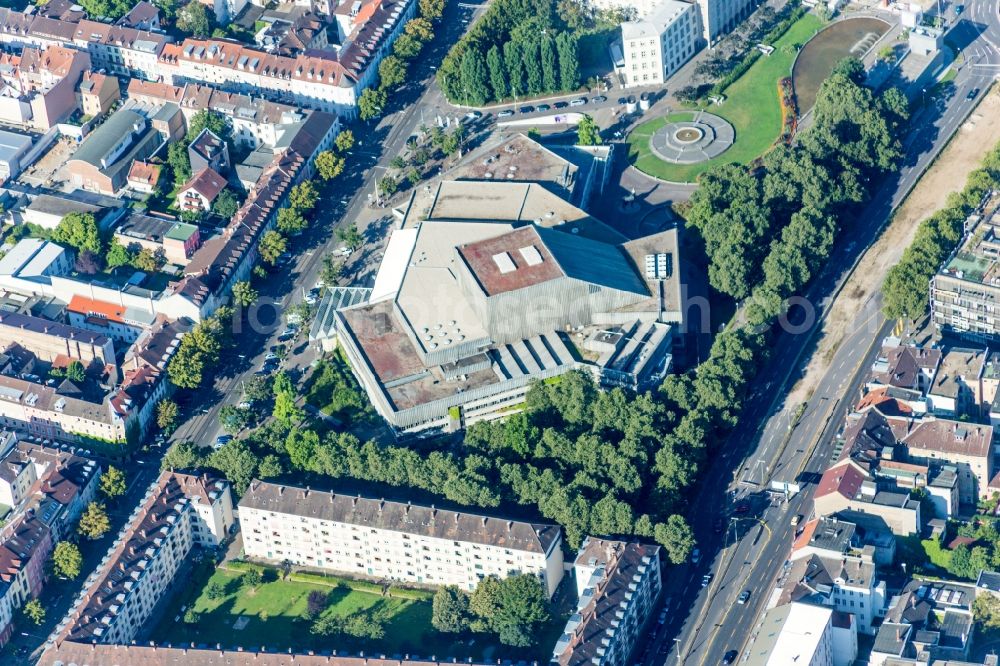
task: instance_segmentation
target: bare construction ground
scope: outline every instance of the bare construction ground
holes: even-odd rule
[[[981,102],[897,210],[891,223],[876,242],[868,249],[833,305],[823,325],[817,347],[802,378],[794,387],[786,402],[793,405],[808,399],[821,377],[828,371],[830,362],[843,339],[848,322],[852,321],[863,305],[880,286],[888,270],[895,264],[912,241],[920,222],[945,205],[948,195],[963,188],[969,173],[978,167],[988,151],[1000,141],[1000,93],[995,87]]]

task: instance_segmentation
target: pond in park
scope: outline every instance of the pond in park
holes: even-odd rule
[[[828,77],[837,63],[844,58],[850,56],[860,58],[871,49],[881,36],[885,34],[890,27],[888,23],[880,19],[868,17],[859,17],[841,20],[831,24],[819,32],[802,47],[793,67],[792,76],[800,117],[812,108],[823,80]]]

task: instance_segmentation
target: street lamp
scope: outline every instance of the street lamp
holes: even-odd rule
[[[677,663],[680,664],[681,662],[681,653],[680,655],[681,649],[680,642],[681,642],[680,638],[674,638],[673,641],[675,643],[675,647],[677,659]]]
[[[381,169],[388,172],[388,167],[385,167],[376,165],[372,167],[376,201],[377,205],[381,203],[381,196],[379,191],[378,178],[374,170]]]

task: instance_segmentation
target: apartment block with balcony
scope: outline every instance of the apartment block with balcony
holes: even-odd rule
[[[578,608],[570,617],[561,636],[554,647],[551,666],[623,666],[634,662],[631,656],[653,609],[661,589],[660,546],[587,537],[576,558],[573,569],[578,593]]]
[[[972,215],[966,222],[966,238],[930,281],[930,300],[932,321],[939,330],[979,342],[1000,341],[1000,239],[1000,221],[994,209],[979,215]]]
[[[195,547],[215,547],[228,533],[233,524],[232,502],[228,482],[207,475],[196,476],[166,471],[151,486],[97,570],[90,575],[77,602],[53,633],[53,640],[65,640],[96,644],[128,644],[138,636],[159,602],[175,587],[177,575]]]
[[[480,580],[490,575],[537,574],[551,598],[563,576],[562,538],[559,526],[531,523],[419,505],[366,498],[254,481],[239,503],[239,517],[247,558],[273,563],[288,561],[297,566],[425,585],[454,585],[473,591]]]

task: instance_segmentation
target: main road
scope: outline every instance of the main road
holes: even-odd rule
[[[863,252],[881,232],[891,215],[970,113],[1000,70],[1000,20],[995,3],[985,0],[971,0],[949,36],[949,42],[961,45],[965,60],[954,81],[953,94],[916,113],[904,144],[903,167],[880,186],[853,228],[844,233],[825,270],[796,309],[802,323],[796,331],[789,325],[776,339],[770,361],[754,383],[738,426],[708,471],[698,497],[692,501],[702,515],[726,516],[725,528],[717,534],[710,520],[696,523],[696,535],[704,555],[699,564],[677,573],[665,594],[669,620],[650,640],[645,663],[718,664],[731,649],[743,654],[786,561],[793,535],[792,516],[809,514],[814,486],[808,482],[827,467],[834,452],[836,433],[882,338],[891,330],[880,311],[881,293],[876,291],[856,314],[830,361],[829,370],[804,404],[784,404],[788,389],[807,364],[825,313],[829,312]],[[785,501],[765,492],[772,482],[805,481],[802,491]],[[704,588],[698,579],[707,572],[714,576]],[[751,593],[747,604],[736,603],[745,589]],[[746,503],[747,510],[734,511],[734,505]]]
[[[236,347],[226,351],[214,375],[213,384],[181,397],[184,420],[172,437],[172,441],[190,441],[203,446],[211,445],[222,431],[218,413],[224,405],[235,405],[242,400],[242,387],[262,366],[264,358],[284,328],[282,313],[301,299],[318,282],[323,258],[337,248],[336,228],[356,223],[364,235],[365,245],[348,259],[347,266],[352,284],[364,284],[369,281],[388,233],[389,211],[380,216],[373,211],[370,197],[374,191],[376,178],[383,176],[393,157],[402,154],[407,140],[423,125],[432,125],[442,114],[457,112],[446,104],[434,79],[435,65],[473,22],[484,6],[447,2],[442,20],[428,51],[414,62],[408,84],[393,94],[386,114],[376,123],[353,127],[356,143],[349,156],[345,172],[325,189],[316,210],[320,212],[308,231],[293,240],[294,261],[260,285],[260,298],[251,315],[257,324],[249,325],[246,319],[235,325]],[[306,331],[302,330],[291,344],[291,352],[283,362],[283,368],[294,370],[306,367],[313,358],[313,351],[303,339]]]

